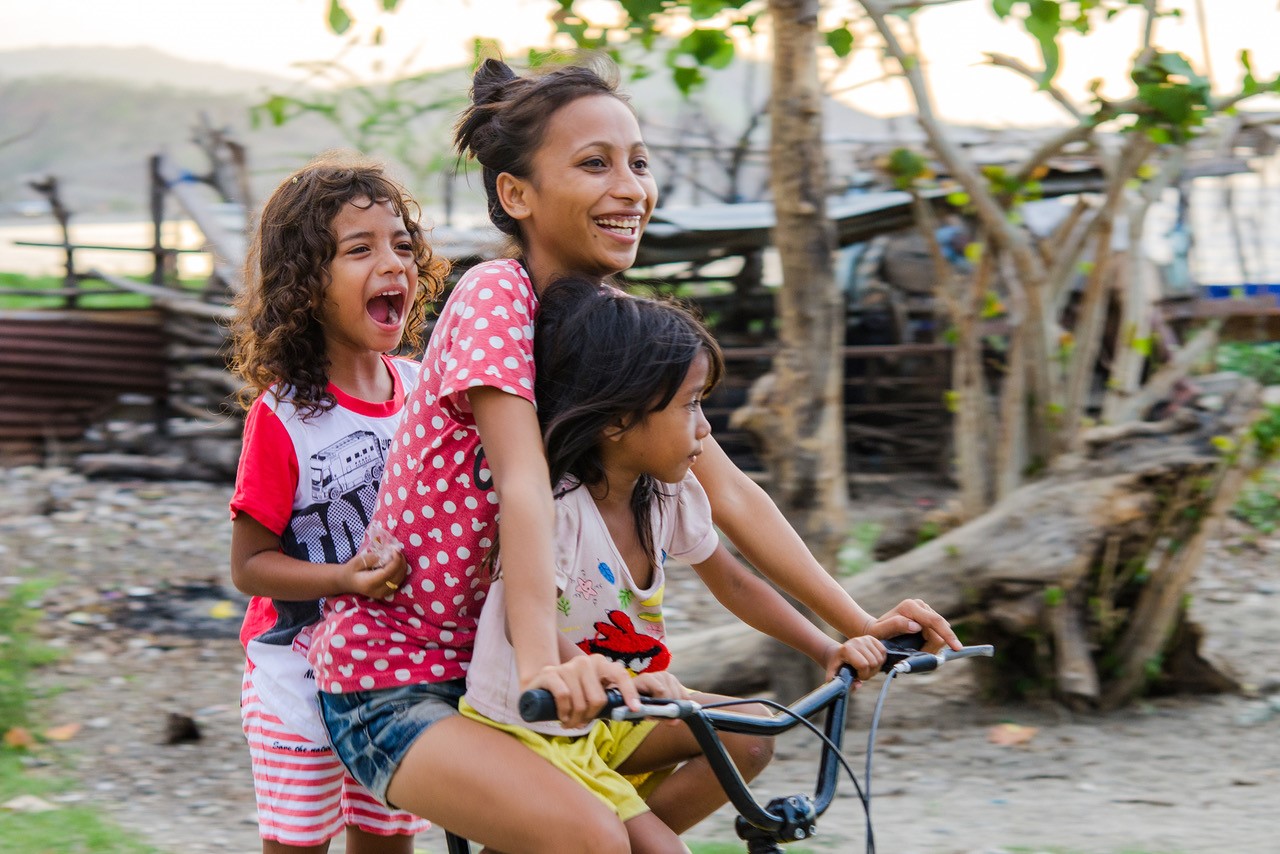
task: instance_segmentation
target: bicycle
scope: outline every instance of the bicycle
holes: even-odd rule
[[[899,674],[929,672],[950,660],[995,654],[992,645],[966,646],[959,650],[944,649],[936,654],[921,652],[922,635],[899,636],[884,642],[889,656],[881,670],[887,674],[876,704],[869,731],[863,785],[859,781],[841,752],[854,670],[845,664],[830,680],[788,706],[764,699],[740,699],[705,705],[689,700],[642,698],[641,708],[634,712],[624,707],[620,693],[611,690],[599,717],[615,720],[650,718],[682,719],[690,728],[737,813],[735,832],[745,843],[748,854],[781,854],[780,845],[807,839],[816,833],[817,819],[830,807],[842,767],[854,784],[866,816],[866,854],[873,854],[875,849],[871,820],[871,775],[873,750],[880,716],[890,683]],[[719,739],[717,731],[773,736],[786,732],[801,724],[820,737],[823,743],[814,795],[799,794],[775,797],[766,806],[758,803]],[[539,689],[525,692],[520,699],[520,715],[530,722],[556,719],[555,700],[549,692]],[[761,704],[778,710],[771,718],[727,711],[732,705]],[[447,854],[471,854],[469,841],[446,831]],[[826,715],[821,732],[809,719],[826,709]]]

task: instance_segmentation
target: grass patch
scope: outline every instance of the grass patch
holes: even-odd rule
[[[861,521],[853,527],[848,538],[837,554],[839,571],[842,576],[850,576],[860,573],[875,563],[875,547],[884,528],[879,524],[871,521]]]
[[[46,812],[0,810],[0,854],[158,854],[156,850],[121,830],[91,807],[58,805],[55,796],[72,788],[73,784],[59,773],[57,754],[37,740],[30,748],[8,746],[7,741],[0,744],[0,803],[8,803],[20,797],[37,798],[57,807]],[[39,712],[34,706],[39,701],[28,678],[34,669],[57,659],[57,652],[37,642],[32,633],[41,612],[32,605],[47,584],[39,582],[22,582],[0,597],[0,736],[28,729]]]
[[[1272,385],[1280,383],[1280,342],[1224,342],[1219,345],[1215,356],[1216,366],[1219,370],[1232,371],[1254,378],[1264,385]]]
[[[138,854],[159,854],[158,850],[145,844],[123,831],[92,808],[80,806],[59,807],[48,812],[20,812],[0,811],[0,854]],[[50,800],[70,787],[67,782],[48,774],[48,769],[27,767],[20,752],[0,747],[0,804],[25,795]]]
[[[1263,470],[1258,478],[1247,483],[1242,490],[1232,510],[1232,515],[1244,521],[1261,533],[1270,534],[1280,528],[1280,471],[1274,468]]]
[[[34,640],[32,632],[42,613],[32,605],[49,582],[23,581],[0,599],[0,733],[8,732],[11,728],[28,726],[31,720],[32,695],[28,677],[33,668],[55,661],[58,653]]]
[[[61,308],[66,306],[65,298],[55,293],[44,295],[40,292],[55,292],[65,287],[61,276],[32,276],[18,273],[0,272],[0,309],[42,309]],[[118,292],[105,282],[95,281],[85,281],[78,286],[83,295],[77,300],[76,307],[94,309],[130,309],[149,308],[153,302],[149,298],[140,295]],[[197,279],[180,281],[180,287],[185,290],[198,291],[204,287],[205,281]],[[124,278],[143,283],[151,281],[145,276],[125,276]],[[21,290],[28,293],[18,294],[2,293],[11,290]]]

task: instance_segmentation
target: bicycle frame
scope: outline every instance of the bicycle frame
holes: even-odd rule
[[[834,797],[842,764],[842,749],[849,698],[856,675],[848,665],[841,666],[834,677],[772,716],[749,715],[720,708],[706,708],[693,701],[643,698],[639,711],[627,710],[618,691],[609,691],[609,700],[599,717],[617,720],[652,718],[681,719],[688,725],[738,815],[734,825],[739,838],[746,841],[749,852],[779,851],[775,845],[807,838],[816,832],[815,820],[827,810]],[[824,739],[813,796],[799,795],[776,797],[763,807],[756,800],[717,735],[717,731],[774,736],[790,730],[826,709],[822,732]],[[994,655],[991,645],[973,646],[931,654],[918,652],[924,639],[917,634],[884,641],[889,655],[881,670],[895,674],[931,671],[951,659]],[[535,690],[522,695],[519,709],[526,722],[556,719],[555,699],[547,691]],[[469,842],[446,831],[447,854],[471,854]]]

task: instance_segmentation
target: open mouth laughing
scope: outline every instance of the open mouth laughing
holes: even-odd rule
[[[621,216],[599,217],[594,219],[595,225],[613,234],[625,237],[638,237],[642,218],[638,216]]]
[[[366,305],[366,311],[375,322],[386,327],[398,327],[404,317],[407,294],[403,288],[398,286],[383,289],[370,299]]]

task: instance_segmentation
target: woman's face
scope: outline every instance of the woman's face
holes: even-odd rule
[[[657,190],[637,120],[625,103],[610,95],[584,96],[558,109],[549,119],[543,141],[532,159],[532,174],[519,184],[519,201],[510,212],[519,220],[525,243],[525,261],[537,288],[566,273],[606,276],[626,270],[634,264],[641,234],[655,206]]]

